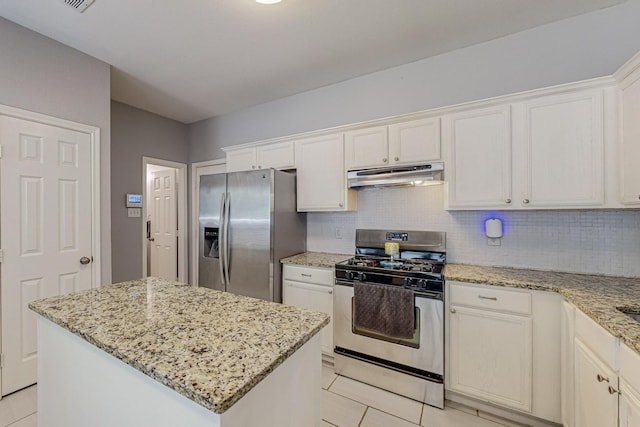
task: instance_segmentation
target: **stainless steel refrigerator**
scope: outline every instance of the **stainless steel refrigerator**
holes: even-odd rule
[[[306,215],[296,211],[296,175],[270,169],[264,170],[206,175],[200,176],[199,191],[199,264],[198,285],[214,289],[276,302],[282,302],[281,258],[304,252],[306,248]]]

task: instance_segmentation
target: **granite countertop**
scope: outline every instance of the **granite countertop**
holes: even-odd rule
[[[154,278],[148,278],[32,302],[29,306],[32,310],[186,397],[218,414],[223,413],[325,326],[330,318],[325,314],[260,300]]]
[[[332,268],[334,267],[336,263],[346,260],[353,257],[353,254],[340,254],[316,252],[307,252],[299,254],[293,256],[281,259],[281,263],[286,264],[294,264],[313,267]]]
[[[588,316],[635,351],[640,353],[640,324],[618,310],[623,309],[640,314],[640,278],[617,277],[532,270],[459,264],[447,264],[445,268],[445,279],[466,282],[545,291],[558,292]]]

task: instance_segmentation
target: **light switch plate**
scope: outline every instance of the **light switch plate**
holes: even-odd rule
[[[127,211],[127,216],[130,218],[137,218],[141,217],[141,209],[139,208],[128,208]]]

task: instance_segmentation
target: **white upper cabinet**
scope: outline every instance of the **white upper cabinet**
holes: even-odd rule
[[[344,159],[344,144],[343,133],[335,134],[298,140],[295,144],[295,153],[297,172],[297,211],[343,211],[355,209],[357,200],[355,191],[347,189],[345,164]]]
[[[620,168],[620,181],[621,191],[620,200],[623,205],[640,206],[640,169],[639,165],[640,153],[640,54],[621,69],[625,73],[620,82],[622,117],[621,126],[622,130],[619,160]]]
[[[429,118],[383,126],[374,127],[345,132],[345,158],[348,171],[352,170],[381,167],[389,165],[412,165],[441,159],[441,149],[440,118]]]
[[[522,174],[520,188],[517,202],[523,207],[539,208],[544,207],[597,207],[604,204],[604,177],[603,102],[601,90],[589,90],[540,98],[514,105],[514,136],[517,140],[516,145],[520,151],[519,170]]]
[[[511,118],[509,104],[495,107],[467,111],[451,115],[445,118],[446,127],[445,140],[449,147],[449,160],[446,164],[445,178],[448,183],[449,201],[449,208],[503,208],[511,206],[512,201],[511,144]]]
[[[388,130],[389,138],[389,163],[398,165],[413,164],[441,160],[441,143],[440,118],[438,117],[411,121],[390,125]]]
[[[350,131],[345,133],[345,159],[348,170],[353,170],[367,168],[386,166],[389,162],[389,146],[388,141],[387,126],[381,126]]]
[[[605,207],[603,89],[577,89],[572,92],[538,97],[523,102],[476,109],[450,115],[446,119],[445,142],[449,148],[444,177],[448,183],[448,209],[565,209]]]
[[[272,168],[277,169],[290,169],[295,167],[294,144],[293,140],[283,142],[267,144],[252,147],[234,149],[231,147],[227,148],[226,158],[227,162],[227,171],[230,172],[247,170]]]

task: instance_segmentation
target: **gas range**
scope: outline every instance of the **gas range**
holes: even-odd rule
[[[437,293],[436,297],[442,298],[444,290],[443,272],[446,258],[445,249],[445,233],[438,232],[410,231],[391,232],[378,230],[358,230],[356,236],[356,256],[335,265],[336,279],[344,284],[359,282],[364,282],[385,285],[399,286],[421,292]],[[385,254],[385,246],[387,242],[398,242],[398,252],[393,258]]]

